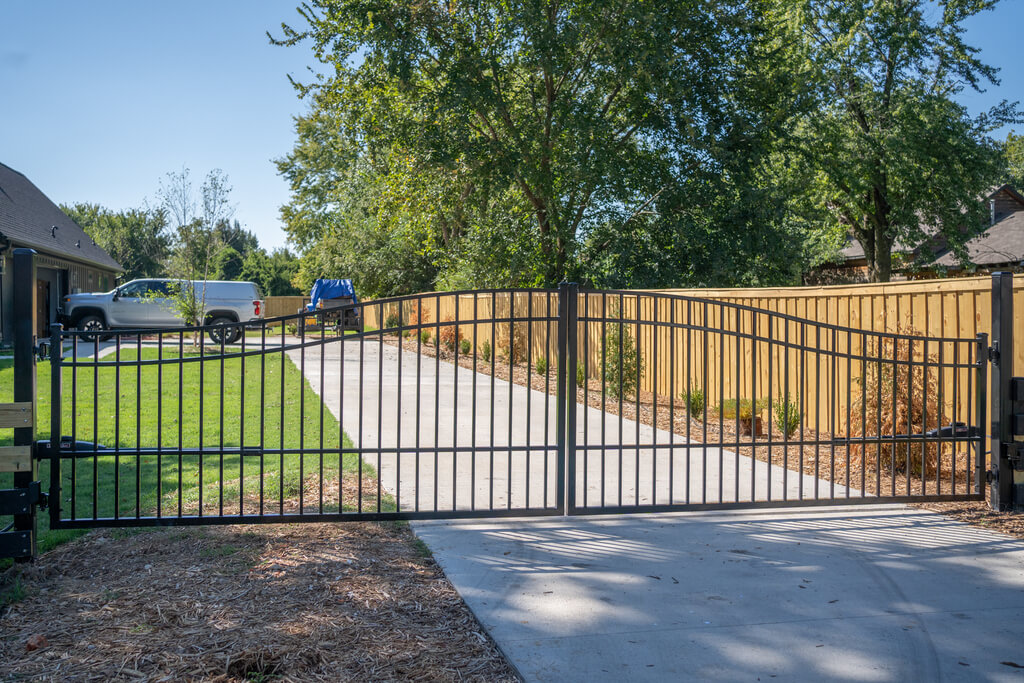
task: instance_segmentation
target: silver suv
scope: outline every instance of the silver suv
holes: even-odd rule
[[[138,329],[181,328],[185,323],[173,306],[172,289],[179,284],[196,288],[198,297],[202,297],[205,284],[205,303],[204,324],[216,326],[232,323],[243,323],[237,326],[213,327],[209,330],[209,337],[216,343],[234,343],[240,336],[245,323],[261,320],[264,316],[264,301],[258,286],[253,282],[231,281],[185,281],[163,279],[139,279],[123,284],[111,292],[68,295],[64,298],[62,311],[59,321],[66,325],[94,333],[88,336],[90,340],[96,337],[105,338],[103,331],[110,329]]]

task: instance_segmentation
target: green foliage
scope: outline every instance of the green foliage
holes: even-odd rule
[[[535,372],[539,375],[547,375],[548,369],[548,363],[546,357],[540,357],[535,361],[534,366]]]
[[[746,138],[773,135],[784,122],[774,98],[781,89],[758,67],[772,52],[754,49],[765,29],[756,4],[738,0],[682,0],[574,2],[545,5],[491,2],[410,7],[405,1],[385,0],[372,6],[315,0],[302,13],[302,26],[284,26],[278,45],[308,43],[324,67],[314,82],[296,85],[311,102],[311,112],[297,121],[297,143],[278,168],[291,184],[294,198],[282,211],[290,238],[302,249],[305,272],[344,268],[375,296],[442,287],[525,284],[552,285],[588,265],[580,262],[581,242],[596,226],[632,226],[634,216],[660,211],[658,199],[669,189],[685,186],[698,170],[711,177],[723,175],[722,161],[737,153]]]
[[[1016,190],[1020,191],[1024,191],[1024,135],[1017,134],[1012,130],[1007,136],[1004,146],[1004,152],[1006,159],[1006,181],[1013,185]]]
[[[393,329],[398,328],[401,324],[401,317],[398,312],[390,312],[385,319],[384,328],[389,329]],[[397,329],[392,333],[397,335]]]
[[[753,416],[761,414],[765,409],[767,405],[767,399],[741,399],[738,401],[735,399],[727,399],[720,404],[717,411],[721,419],[726,420],[733,420],[738,418],[743,421],[750,420]]]
[[[244,267],[244,262],[241,254],[234,248],[230,246],[224,246],[217,253],[214,259],[213,272],[214,270],[214,279],[223,280],[239,280]]]
[[[785,398],[780,395],[772,405],[773,419],[774,424],[785,436],[789,436],[793,434],[799,426],[801,417],[799,409],[799,398],[793,400],[787,391]]]
[[[682,398],[686,406],[689,416],[702,416],[706,405],[705,399],[705,395],[702,389],[693,388],[683,393]]]
[[[492,349],[489,341],[484,339],[480,345],[480,352],[482,359],[486,362],[490,362]]]
[[[467,355],[471,353],[472,347],[471,342],[467,339],[462,339],[460,343],[460,350],[463,355]]]
[[[889,281],[894,264],[893,247],[922,248],[922,259],[931,260],[939,243],[947,244],[959,258],[967,258],[962,244],[983,226],[988,207],[977,199],[1002,178],[1005,170],[999,144],[990,137],[995,129],[1022,120],[1014,105],[1002,103],[975,117],[953,99],[967,86],[979,90],[985,81],[995,82],[995,70],[979,61],[975,49],[963,43],[964,24],[970,17],[994,6],[995,2],[942,2],[939,9],[926,0],[853,0],[825,3],[803,0],[780,4],[779,33],[797,59],[788,67],[806,79],[807,99],[813,103],[793,128],[793,147],[801,152],[794,160],[809,180],[805,191],[863,246],[871,281]]]
[[[576,383],[578,387],[585,387],[587,383],[587,379],[584,364],[578,361],[576,371]]]
[[[603,370],[604,391],[618,398],[627,398],[634,396],[644,372],[644,358],[637,351],[631,330],[623,323],[613,324],[609,323],[607,327],[604,343],[605,364]]]
[[[423,344],[429,344],[431,340],[431,333],[427,330],[422,330],[420,334],[420,339]]]
[[[70,217],[102,248],[124,268],[123,280],[162,276],[166,270],[164,265],[169,253],[170,245],[166,211],[162,209],[129,209],[121,211],[112,211],[96,204],[80,203],[72,205],[62,205],[61,209]]]

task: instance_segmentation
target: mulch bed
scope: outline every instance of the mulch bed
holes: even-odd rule
[[[872,463],[874,455],[869,448],[867,465],[857,457],[851,457],[848,467],[844,448],[836,446],[834,461],[829,446],[804,445],[803,450],[802,472],[825,480],[859,489],[862,475],[869,495],[881,491],[882,496],[907,495],[908,488],[905,473],[897,472],[895,477],[883,468],[879,473]],[[756,446],[737,446],[736,424],[733,420],[720,421],[709,408],[706,429],[708,445],[723,447],[746,456],[792,470],[800,469],[801,447],[781,444],[781,436],[777,431],[770,446],[766,436],[755,439]],[[657,412],[653,408],[654,394],[641,391],[638,418],[635,400],[622,399],[622,416],[632,420],[686,437],[689,420],[689,441],[699,444],[704,436],[705,423],[688,417],[684,401],[676,399],[671,412],[668,397],[658,396]],[[947,503],[914,503],[915,507],[936,511],[969,524],[1024,539],[1024,514],[993,512],[986,501]],[[548,376],[540,375],[525,363],[509,364],[507,359],[498,359],[493,365],[478,356],[475,369],[482,374],[493,376],[540,392],[554,394],[557,390],[555,368],[550,369]],[[577,402],[618,416],[619,400],[607,395],[602,406],[601,381],[590,379],[588,389],[578,388]],[[965,493],[966,458],[974,459],[962,450],[957,455],[956,492]],[[416,340],[407,338],[402,343],[404,349],[434,358],[438,348],[432,344],[418,345]],[[949,475],[950,457],[948,453],[943,457],[942,494],[950,493],[951,479]],[[809,441],[826,441],[833,437],[827,432],[804,428],[803,439]],[[921,475],[913,474],[910,483],[911,495],[922,495]],[[459,354],[459,367],[474,369],[472,356]],[[932,475],[924,483],[924,494],[936,494],[936,483]],[[440,358],[449,362],[455,361],[454,352],[441,348]],[[751,443],[751,436],[740,436],[739,443]],[[397,344],[395,337],[385,337],[387,344]]]
[[[511,681],[520,680],[406,524],[353,522],[334,524],[286,524],[128,531],[99,530],[48,552],[31,565],[15,565],[0,578],[0,591],[15,589],[25,594],[0,616],[0,680],[85,681]]]

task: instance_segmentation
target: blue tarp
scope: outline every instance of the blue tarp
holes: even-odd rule
[[[311,292],[311,301],[306,307],[308,311],[315,311],[318,302],[322,299],[331,299],[341,297],[351,297],[354,303],[358,302],[350,279],[325,279],[321,278],[315,282]]]

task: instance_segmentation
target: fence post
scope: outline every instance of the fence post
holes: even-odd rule
[[[990,480],[990,504],[993,510],[1011,510],[1013,506],[1014,472],[1007,445],[1013,440],[1011,428],[1012,405],[1010,391],[1013,368],[1013,275],[1008,272],[994,272],[992,276],[992,349],[991,414],[992,474]]]
[[[566,398],[567,346],[569,322],[569,283],[561,282],[558,288],[557,364],[556,392],[557,390],[556,419],[557,460],[556,467],[557,475],[556,496],[558,509],[564,514],[568,514],[566,503],[566,414],[568,406]]]
[[[14,402],[29,402],[33,404],[31,426],[14,429],[13,446],[34,446],[37,415],[36,370],[34,354],[35,345],[36,277],[35,251],[26,247],[13,250],[13,284],[15,293],[13,298],[14,334]],[[14,532],[28,532],[30,556],[17,558],[19,562],[32,561],[37,554],[36,533],[36,506],[31,505],[27,514],[14,515]],[[33,482],[37,481],[37,464],[33,456],[28,471],[14,472],[13,485],[15,489],[28,489]]]
[[[567,390],[563,400],[566,406],[566,511],[571,514],[576,508],[576,485],[577,481],[576,470],[576,433],[577,385],[576,376],[578,345],[578,284],[569,282],[567,289],[567,306],[566,375]]]

